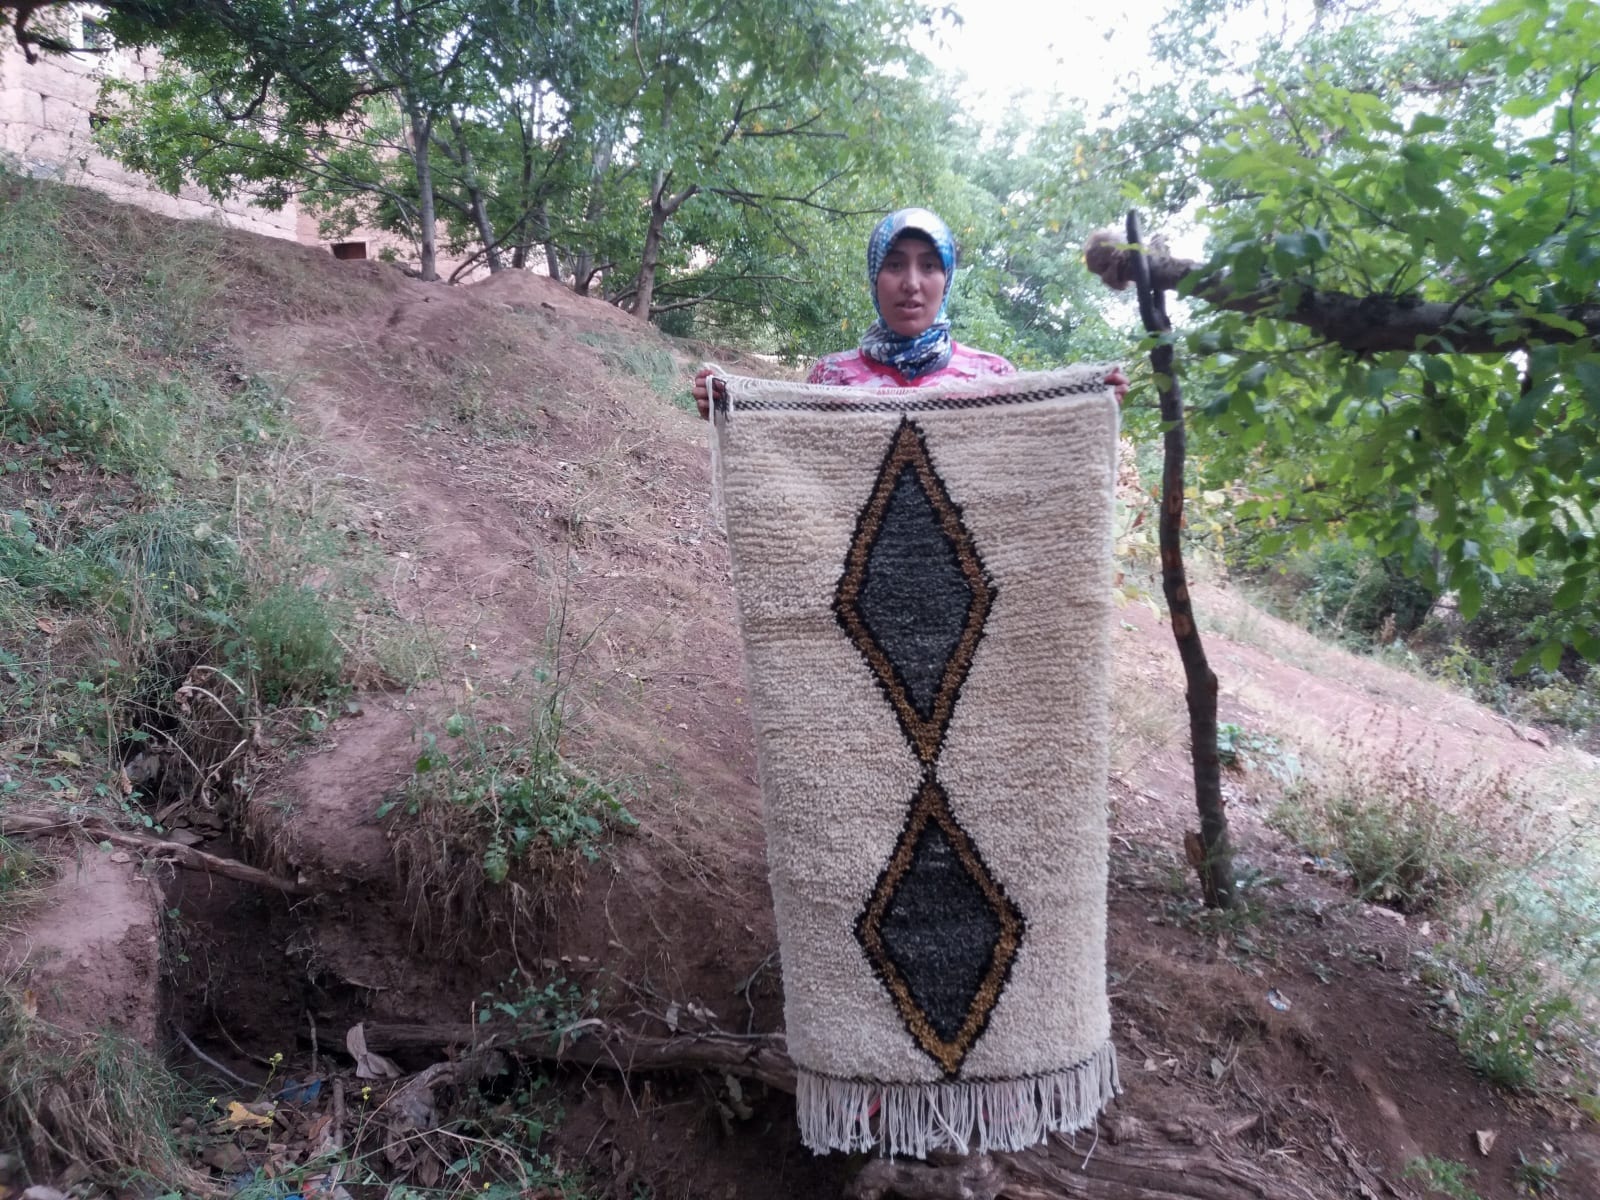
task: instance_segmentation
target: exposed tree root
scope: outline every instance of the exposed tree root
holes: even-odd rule
[[[845,1200],[1149,1200],[1314,1200],[1311,1194],[1274,1173],[1226,1153],[1226,1144],[1258,1124],[1259,1116],[1223,1122],[1197,1113],[1194,1120],[1171,1118],[1153,1124],[1127,1116],[1103,1117],[1097,1130],[1021,1153],[965,1156],[941,1155],[927,1162],[872,1159],[850,1183]],[[366,1046],[378,1052],[409,1050],[466,1051],[495,1047],[551,1062],[607,1068],[626,1073],[660,1071],[704,1071],[758,1080],[783,1091],[794,1092],[797,1076],[780,1035],[741,1037],[720,1033],[687,1033],[667,1038],[640,1035],[593,1019],[574,1029],[524,1029],[493,1032],[469,1025],[364,1025]]]
[[[98,820],[68,822],[48,817],[28,814],[8,814],[0,819],[0,834],[7,836],[58,836],[81,834],[138,852],[148,860],[171,862],[184,868],[227,877],[245,883],[278,891],[287,895],[308,896],[319,894],[321,890],[308,883],[276,875],[241,862],[211,854],[193,847],[151,836],[120,831]]]
[[[757,1080],[790,1094],[796,1090],[796,1072],[779,1036],[742,1037],[714,1032],[659,1038],[636,1034],[593,1020],[574,1030],[526,1030],[485,1033],[485,1028],[468,1025],[388,1025],[367,1023],[364,1028],[367,1047],[381,1053],[401,1050],[512,1047],[522,1056],[569,1064],[604,1067],[626,1073],[665,1071],[709,1071]]]

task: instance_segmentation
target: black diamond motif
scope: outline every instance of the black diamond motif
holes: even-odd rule
[[[909,993],[942,1041],[951,1042],[958,1036],[991,964],[1002,926],[978,883],[968,872],[942,828],[931,820],[925,825],[912,850],[908,870],[890,899],[880,927],[886,954],[904,978]]]
[[[957,509],[935,470],[917,425],[905,420],[894,436],[868,501],[862,510],[835,596],[835,614],[883,688],[910,743],[924,764],[933,764],[997,594]]]
[[[956,552],[914,468],[909,464],[900,469],[868,556],[867,569],[856,605],[867,628],[902,681],[915,709],[926,720],[931,718],[944,670],[956,649],[972,606],[973,592],[956,557]]]
[[[942,788],[931,775],[922,782],[897,844],[857,922],[856,935],[918,1045],[952,1077],[985,1029],[1017,955],[1025,927],[1023,916],[989,871],[968,834],[954,818]]]

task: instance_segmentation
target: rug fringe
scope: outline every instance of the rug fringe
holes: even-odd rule
[[[798,1117],[803,1142],[816,1153],[864,1151],[880,1144],[885,1155],[923,1158],[933,1151],[977,1152],[1018,1151],[1043,1142],[1053,1133],[1071,1133],[1092,1125],[1106,1103],[1121,1091],[1114,1045],[1108,1040],[1092,1057],[1066,1070],[1023,1079],[894,1085],[835,1079],[799,1070],[797,1091]]]

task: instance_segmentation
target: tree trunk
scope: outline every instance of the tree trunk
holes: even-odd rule
[[[537,211],[537,216],[546,258],[547,270],[550,278],[558,282],[562,280],[562,271],[558,250],[550,239],[550,222],[547,200],[542,200]]]
[[[416,109],[408,97],[406,103],[411,129],[411,150],[418,183],[419,198],[418,211],[418,235],[421,278],[426,281],[437,281],[436,210],[430,151],[433,120]]]
[[[602,134],[607,138],[597,147],[591,171],[591,191],[585,207],[584,222],[586,228],[592,228],[604,210],[604,176],[609,170],[613,152],[613,145],[608,134]],[[584,247],[577,250],[573,270],[573,290],[580,295],[587,295],[594,272],[595,256],[592,248]]]
[[[692,185],[672,195],[666,195],[671,174],[658,170],[652,191],[650,219],[640,261],[640,267],[633,290],[632,312],[644,322],[650,319],[663,234],[666,223],[686,202],[700,191],[699,185]]]
[[[668,216],[662,198],[666,180],[665,173],[658,171],[652,191],[649,223],[640,258],[640,265],[634,289],[633,313],[645,321],[649,321],[657,268],[659,261],[662,232]]]
[[[1195,795],[1201,830],[1185,834],[1185,855],[1197,872],[1206,905],[1217,908],[1231,908],[1233,897],[1231,849],[1221,783],[1217,736],[1218,679],[1210,668],[1194,618],[1181,549],[1186,455],[1186,435],[1181,393],[1174,371],[1174,353],[1162,290],[1151,288],[1147,258],[1143,255],[1136,212],[1128,212],[1127,237],[1134,250],[1141,315],[1147,330],[1159,339],[1150,353],[1165,431],[1159,538],[1163,587],[1175,640],[1185,673]]]
[[[450,119],[451,130],[459,156],[468,195],[470,211],[473,221],[485,250],[485,255],[490,274],[496,274],[505,268],[497,244],[497,239],[488,215],[485,199],[474,161],[459,118],[452,112]]]

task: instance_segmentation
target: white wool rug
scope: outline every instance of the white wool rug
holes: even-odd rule
[[[892,1155],[1020,1149],[1091,1124],[1118,1087],[1106,992],[1105,953],[1112,511],[1119,413],[1101,365],[930,389],[865,391],[729,377],[713,411],[714,464],[732,554],[765,806],[769,866],[781,948],[788,1047],[799,1071],[798,1110],[803,1141],[818,1152],[881,1148]]]

